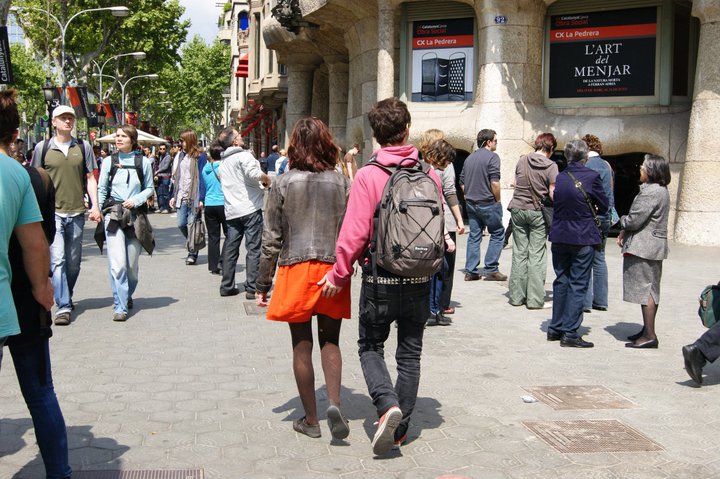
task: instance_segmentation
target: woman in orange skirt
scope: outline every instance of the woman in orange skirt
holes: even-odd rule
[[[257,302],[259,306],[268,306],[267,316],[269,320],[289,322],[293,349],[293,369],[305,416],[293,422],[293,430],[314,438],[321,436],[316,404],[312,358],[313,340],[311,319],[314,314],[318,319],[318,340],[321,352],[321,360],[330,404],[326,414],[332,438],[343,439],[349,435],[348,422],[340,411],[340,393],[342,361],[339,345],[341,318],[350,318],[350,288],[344,288],[337,296],[326,298],[321,296],[322,287],[320,283],[335,262],[335,243],[345,211],[350,185],[349,180],[334,170],[339,151],[327,126],[318,118],[304,118],[297,121],[291,136],[288,151],[290,170],[276,179],[270,190],[265,214],[259,275],[257,282]],[[277,265],[278,271],[272,298],[268,303],[268,294]]]

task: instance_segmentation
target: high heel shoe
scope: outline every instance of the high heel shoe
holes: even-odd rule
[[[644,349],[657,349],[659,345],[658,338],[651,340],[647,341],[638,344],[633,342],[627,343],[626,342],[625,347],[629,348]]]
[[[632,342],[633,342],[641,337],[644,333],[644,328],[642,328],[638,333],[628,336],[627,339]]]

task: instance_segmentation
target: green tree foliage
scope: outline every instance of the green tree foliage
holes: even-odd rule
[[[44,114],[46,109],[42,88],[45,83],[45,72],[38,60],[29,52],[25,50],[24,46],[13,43],[10,47],[14,84],[10,86],[18,91],[18,106],[20,113],[24,112],[28,122],[33,122],[35,118]]]
[[[190,128],[207,137],[214,137],[223,120],[224,106],[223,91],[228,86],[230,71],[230,46],[216,40],[212,45],[207,45],[199,36],[195,36],[191,41],[182,47],[180,64],[167,67],[161,74],[161,80],[152,88],[169,92],[165,97],[149,96],[144,103],[152,119],[161,126],[163,134],[177,137],[180,131],[186,128]],[[158,104],[169,100],[170,105]]]
[[[45,9],[54,15],[64,24],[74,15],[82,10],[124,4],[131,10],[128,18],[117,18],[105,11],[83,13],[74,18],[69,25],[66,35],[66,76],[69,83],[88,84],[92,90],[97,90],[97,80],[91,76],[98,71],[93,62],[101,65],[116,54],[143,51],[147,54],[146,59],[138,61],[126,56],[110,62],[103,72],[122,80],[138,74],[157,73],[170,64],[176,63],[179,59],[177,51],[186,38],[190,22],[180,20],[185,9],[175,0],[20,0],[13,3],[17,7],[33,7]],[[55,69],[59,66],[61,54],[61,34],[58,24],[43,13],[27,9],[19,14],[19,21],[35,50],[46,58]],[[113,79],[104,79],[103,90],[113,89]]]

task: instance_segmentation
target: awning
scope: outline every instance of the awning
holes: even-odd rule
[[[249,54],[245,53],[240,56],[237,68],[235,72],[235,77],[239,77],[248,78],[248,55]]]

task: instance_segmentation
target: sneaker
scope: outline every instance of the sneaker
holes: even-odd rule
[[[113,321],[119,322],[123,322],[127,320],[127,313],[117,312],[116,311],[113,315]]]
[[[388,453],[392,448],[394,444],[394,433],[402,419],[402,413],[399,407],[393,406],[384,413],[377,424],[378,424],[377,430],[373,438],[372,443],[373,453],[378,456]]]
[[[393,449],[400,449],[400,447],[404,444],[407,439],[407,434],[404,435],[398,439],[395,439],[393,445]]]
[[[349,434],[349,425],[347,420],[341,413],[337,406],[332,405],[328,407],[326,414],[327,416],[328,426],[331,432],[333,438],[341,440],[347,438]]]
[[[255,292],[250,292],[246,291],[245,297],[249,300],[254,300],[256,297]]]
[[[197,261],[196,257],[188,256],[185,261],[186,265],[195,265]]]
[[[169,212],[169,210],[165,209],[161,210],[160,209],[160,214],[168,214]]]
[[[70,325],[71,321],[71,316],[69,312],[62,312],[64,313],[59,313],[55,316],[54,323],[55,325],[62,326]]]
[[[484,275],[484,281],[505,281],[508,279],[507,275],[502,274],[498,271],[492,273]]]
[[[310,425],[306,422],[306,418],[304,417],[294,421],[293,424],[293,429],[298,432],[312,438],[321,438],[321,430],[319,424],[314,425]]]

